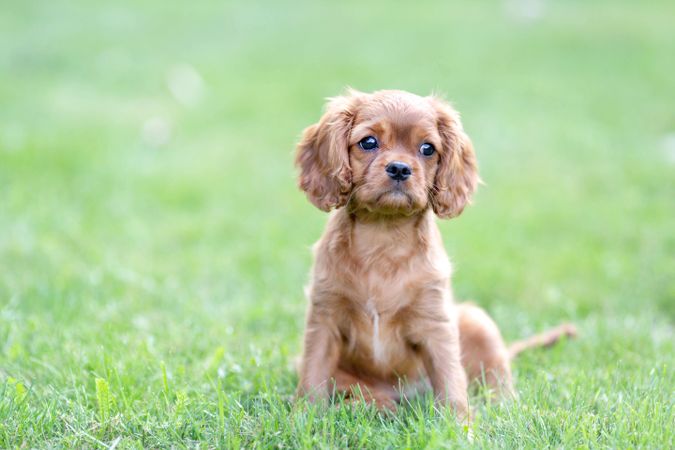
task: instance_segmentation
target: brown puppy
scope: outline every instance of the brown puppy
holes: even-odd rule
[[[324,211],[334,210],[323,235],[314,248],[315,262],[308,291],[309,304],[298,394],[314,399],[326,398],[335,391],[374,402],[380,407],[392,407],[408,387],[422,386],[429,382],[439,402],[453,406],[460,417],[468,413],[467,380],[484,379],[490,388],[507,395],[513,392],[510,367],[511,355],[496,325],[483,310],[470,304],[454,305],[450,287],[451,269],[434,216],[448,219],[462,213],[479,181],[474,151],[455,110],[437,97],[423,97],[400,91],[380,91],[369,94],[349,90],[347,95],[331,99],[320,122],[306,129],[297,150],[296,163],[300,170],[299,184],[313,204]],[[551,343],[574,329],[560,328],[515,346],[513,355],[527,347]]]

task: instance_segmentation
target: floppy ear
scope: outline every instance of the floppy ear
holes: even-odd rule
[[[302,138],[297,147],[295,165],[300,169],[299,180],[299,186],[315,206],[324,211],[328,211],[345,205],[351,192],[352,178],[348,152],[349,144],[349,138],[355,115],[358,98],[356,91],[350,91],[347,95],[330,99],[326,107],[326,111],[318,123],[311,126],[304,130]]]
[[[480,181],[477,170],[477,163],[471,141],[463,130],[458,113],[446,102],[434,97],[429,98],[437,112],[437,125],[443,146],[432,192],[432,207],[439,218],[450,218],[458,216],[470,201],[472,195]]]

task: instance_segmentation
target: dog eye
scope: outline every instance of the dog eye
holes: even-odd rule
[[[431,156],[435,152],[435,148],[432,144],[428,143],[423,143],[420,147],[420,153],[425,156]]]
[[[374,150],[378,148],[378,142],[376,138],[372,136],[368,136],[359,141],[359,145],[362,149],[366,151],[370,151]]]

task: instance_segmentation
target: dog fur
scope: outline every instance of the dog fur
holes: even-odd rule
[[[422,97],[402,91],[350,92],[330,100],[320,121],[306,129],[297,148],[296,163],[300,170],[299,185],[313,204],[324,211],[332,210],[324,233],[314,247],[314,264],[307,292],[309,301],[298,394],[313,400],[326,399],[335,393],[375,403],[379,408],[394,408],[406,391],[430,384],[438,402],[452,406],[460,417],[468,417],[468,382],[482,379],[495,393],[514,395],[510,363],[515,354],[529,347],[551,344],[561,336],[575,333],[569,324],[508,348],[493,320],[479,307],[469,303],[454,304],[450,286],[451,268],[435,219],[457,217],[469,202],[479,182],[477,163],[472,143],[464,131],[458,114],[448,103],[434,96]],[[393,161],[409,167],[409,179],[396,180],[386,171]],[[361,146],[366,137],[375,137],[378,148],[366,150]],[[422,144],[432,145],[435,150],[430,156],[420,152]]]

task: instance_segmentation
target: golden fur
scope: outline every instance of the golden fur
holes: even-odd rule
[[[496,391],[507,394],[513,393],[510,366],[511,355],[496,325],[482,309],[470,304],[454,305],[450,287],[451,268],[434,215],[447,219],[462,213],[479,181],[474,150],[455,110],[437,97],[423,97],[400,91],[380,91],[369,94],[350,90],[346,95],[331,99],[320,122],[306,129],[297,150],[296,163],[300,170],[299,185],[314,205],[325,211],[333,209],[323,236],[314,247],[315,260],[308,292],[309,303],[298,394],[314,399],[328,398],[334,390],[356,398],[357,394],[381,407],[392,407],[408,387],[431,386],[439,402],[451,405],[461,417],[468,413],[467,380],[482,379]],[[391,179],[384,168],[394,160],[411,167],[411,177],[403,181]],[[519,344],[514,353],[528,347],[552,342],[569,330],[561,329],[544,338]],[[369,135],[377,138],[379,148],[365,152],[358,143]],[[436,151],[428,157],[419,152],[422,143],[432,144]]]

